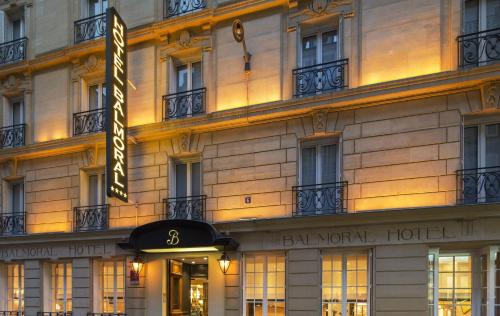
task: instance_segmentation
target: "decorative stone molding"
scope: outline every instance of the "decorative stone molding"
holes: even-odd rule
[[[482,97],[483,109],[500,109],[500,81],[495,81],[497,82],[489,82],[483,85],[481,90],[482,94]]]
[[[78,80],[83,77],[83,78],[93,76],[104,76],[105,68],[105,60],[104,56],[92,54],[85,59],[78,59],[73,61],[72,76],[73,80]]]
[[[179,136],[179,140],[178,141],[181,152],[189,152],[190,150],[191,138],[191,134],[190,132],[188,133],[184,133]]]
[[[190,32],[186,30],[185,30],[183,31],[182,31],[179,37],[179,41],[178,42],[181,47],[185,48],[189,48],[193,45],[192,40],[192,38]]]
[[[318,111],[312,113],[313,123],[313,128],[314,134],[323,134],[326,132],[328,111],[327,113],[327,111],[326,110]]]
[[[184,31],[180,33],[178,40],[165,40],[163,47],[160,48],[160,57],[162,60],[166,60],[168,56],[175,55],[181,55],[187,51],[192,50],[199,50],[208,51],[212,50],[212,36],[194,36],[188,31]]]
[[[6,77],[1,83],[1,90],[2,95],[8,96],[12,96],[19,95],[26,91],[32,91],[31,85],[32,86],[31,76],[28,72],[23,74],[12,74]]]
[[[341,5],[350,4],[350,1],[336,0],[312,0],[312,2],[307,5],[305,13],[309,15],[316,16],[321,16],[329,14],[332,9],[336,7]]]

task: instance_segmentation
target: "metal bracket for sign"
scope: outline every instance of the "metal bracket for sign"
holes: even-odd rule
[[[106,97],[106,102],[107,106],[106,113],[106,189],[108,197],[115,197],[125,202],[128,202],[128,167],[127,106],[127,27],[123,20],[119,15],[114,7],[107,8],[106,15],[106,86],[108,90]]]

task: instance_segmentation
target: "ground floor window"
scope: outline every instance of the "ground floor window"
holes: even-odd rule
[[[481,287],[481,316],[495,316],[500,315],[500,247],[491,247],[481,255],[481,275],[480,279]]]
[[[285,255],[270,254],[268,255],[246,255],[244,261],[245,289],[245,301],[244,312],[246,316],[276,316],[285,315]]]
[[[24,312],[24,264],[20,263],[7,264],[7,305],[8,311],[13,311]]]
[[[363,316],[368,315],[369,289],[368,283],[369,277],[369,267],[368,252],[341,254],[343,253],[325,252],[322,256],[322,316],[338,316],[342,315]]]
[[[51,311],[56,312],[72,312],[72,263],[53,263],[51,266]]]
[[[102,263],[102,312],[107,313],[125,313],[125,263],[121,260],[116,261],[106,261]]]

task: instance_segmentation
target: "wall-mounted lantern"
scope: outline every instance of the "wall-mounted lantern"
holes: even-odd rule
[[[223,252],[222,256],[218,260],[219,266],[224,275],[225,274],[226,274],[229,268],[231,261],[228,255],[224,252]]]
[[[141,256],[137,254],[132,261],[132,269],[130,272],[130,281],[133,282],[139,282],[140,274],[144,266],[144,261]]]
[[[244,35],[244,29],[241,20],[237,19],[233,21],[233,27],[232,27],[234,39],[239,43],[242,43],[243,47],[244,54],[243,58],[245,63],[244,70],[247,75],[250,73],[251,69],[250,61],[251,59],[251,55],[248,51],[246,45]]]

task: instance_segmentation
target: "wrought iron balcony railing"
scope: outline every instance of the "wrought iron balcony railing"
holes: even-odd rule
[[[197,89],[183,92],[181,92],[167,95],[163,96],[163,106],[164,120],[179,118],[201,114],[205,112],[206,95],[206,88]]]
[[[123,313],[93,313],[89,312],[88,311],[87,316],[127,316],[127,314]]]
[[[313,185],[295,186],[293,188],[293,202],[294,206],[293,215],[298,216],[316,215],[342,213],[346,212],[347,208],[347,182],[334,182],[336,183],[317,184]]]
[[[19,124],[0,128],[0,148],[13,147],[19,147],[25,145],[25,134],[26,124]]]
[[[165,206],[166,215],[166,219],[182,219],[204,221],[205,219],[206,199],[206,195],[201,195],[199,196],[193,196],[183,197],[169,198],[164,200]]]
[[[0,311],[0,316],[24,316],[24,312],[20,311]]]
[[[39,312],[38,311],[37,316],[72,316],[72,312]]]
[[[25,234],[26,222],[26,212],[13,212],[11,213],[3,213],[5,214],[0,213],[0,236],[15,235],[21,235]]]
[[[348,59],[344,59],[296,69],[293,70],[294,97],[299,97],[319,94],[324,92],[340,90],[348,86]]]
[[[491,63],[500,61],[500,28],[497,28],[463,35],[457,37],[458,45],[459,63],[459,67],[463,68]]]
[[[0,65],[3,65],[16,62],[21,61],[26,59],[27,43],[28,39],[25,37],[18,39],[0,44]]]
[[[106,116],[106,111],[103,107],[103,109],[96,109],[88,111],[76,113],[73,114],[73,135],[80,135],[101,132],[105,130]]]
[[[93,231],[103,231],[108,229],[109,217],[109,204],[105,204],[103,205],[98,205],[78,207],[74,207],[74,232]]]
[[[184,14],[198,10],[206,8],[207,4],[207,0],[165,0],[165,8],[164,17],[165,19]]]
[[[74,40],[75,44],[76,44],[105,36],[106,32],[106,14],[104,13],[98,15],[78,20],[74,22]]]
[[[470,204],[489,203],[500,202],[500,166],[472,169],[457,170],[457,204]]]

